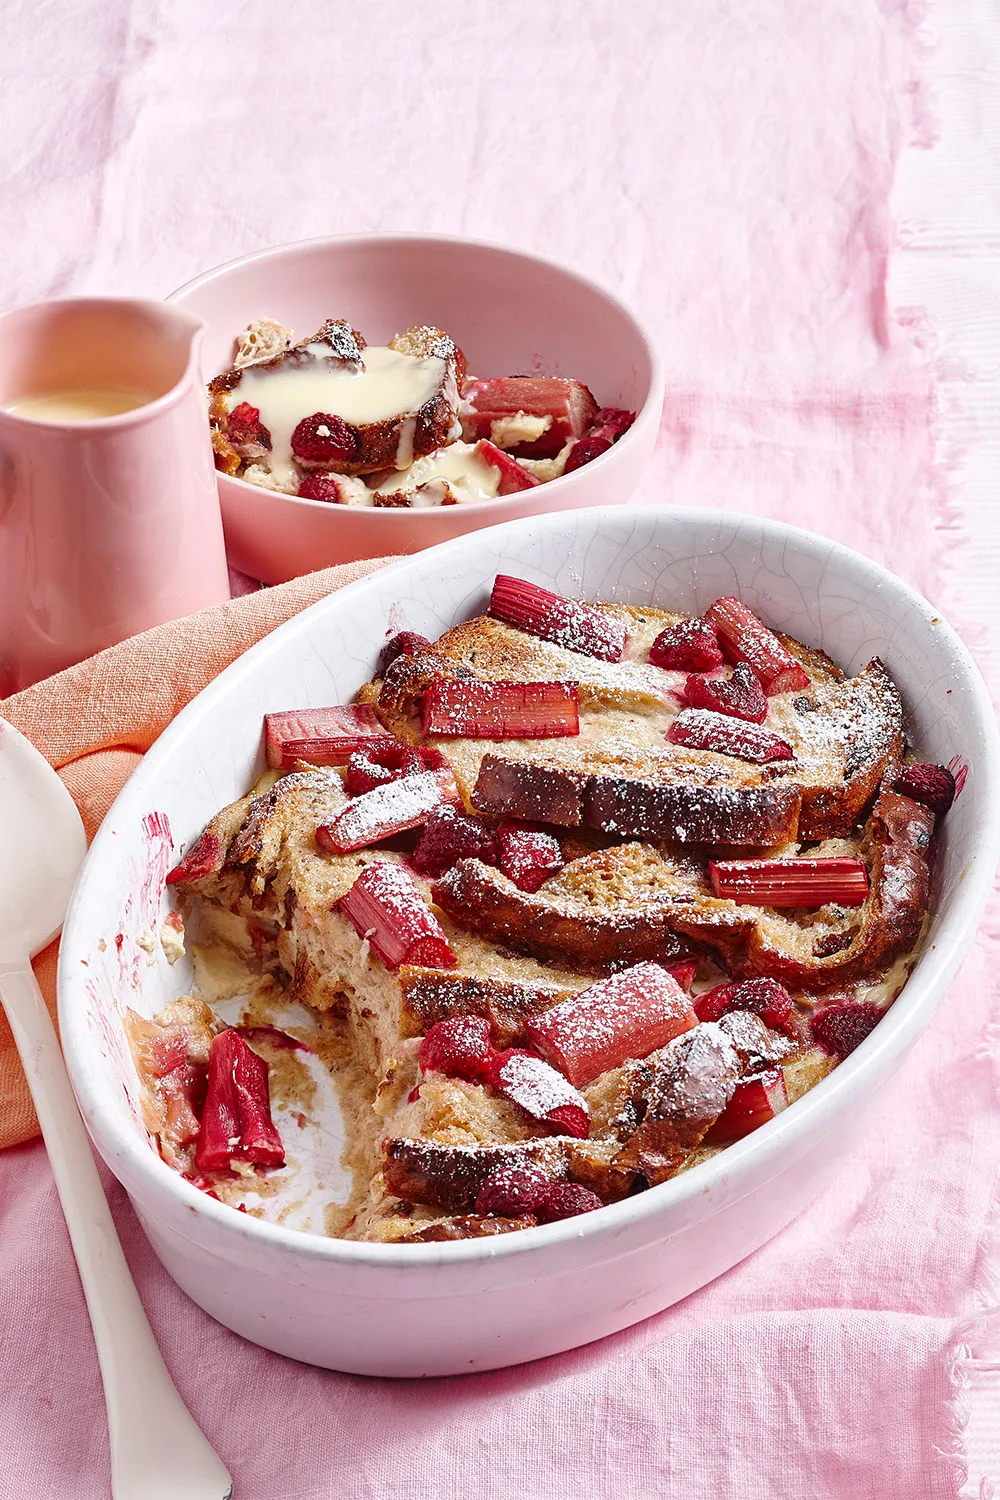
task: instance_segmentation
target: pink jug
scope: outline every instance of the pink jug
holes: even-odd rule
[[[34,304],[0,315],[0,698],[140,631],[229,598],[228,576],[204,390],[197,359],[204,326],[198,318],[168,303],[112,299],[71,299]]]

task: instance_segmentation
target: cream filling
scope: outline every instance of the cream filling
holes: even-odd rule
[[[441,504],[445,484],[458,504],[495,498],[501,481],[499,471],[481,457],[476,444],[458,441],[446,447],[440,448],[411,464],[407,470],[391,476],[376,487],[375,493],[384,494],[415,491],[426,486],[431,488],[420,494],[414,494],[413,505]]]
[[[331,356],[327,344],[316,343],[305,346],[311,358],[298,364],[290,360],[277,370],[245,368],[238,385],[225,397],[228,411],[245,401],[260,410],[260,420],[271,434],[270,471],[280,485],[296,480],[291,444],[292,435],[300,420],[317,412],[335,415],[356,427],[413,415],[437,393],[446,377],[446,361],[436,356],[419,358],[382,346],[369,346],[362,353],[360,370]]]

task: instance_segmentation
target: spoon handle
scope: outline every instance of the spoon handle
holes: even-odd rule
[[[29,963],[20,966],[0,966],[0,996],[25,1070],[67,1224],[91,1320],[105,1392],[109,1426],[114,1500],[225,1500],[232,1492],[231,1477],[183,1404],[160,1355],[122,1251],[53,1026]]]

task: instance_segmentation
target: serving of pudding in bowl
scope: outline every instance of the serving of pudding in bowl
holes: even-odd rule
[[[627,501],[642,477],[656,441],[663,399],[663,374],[654,343],[633,314],[615,297],[577,274],[532,255],[470,241],[407,234],[309,241],[266,251],[208,272],[174,294],[174,299],[205,320],[204,371],[209,386],[219,488],[230,559],[242,571],[271,583],[352,558],[411,552],[498,522],[548,511]]]

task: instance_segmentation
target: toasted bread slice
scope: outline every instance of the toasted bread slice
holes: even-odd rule
[[[415,359],[440,361],[440,377],[436,391],[417,409],[396,413],[382,420],[352,426],[358,444],[352,459],[339,461],[295,459],[302,475],[316,470],[354,476],[407,467],[413,461],[455,440],[460,434],[458,393],[465,374],[465,357],[446,333],[437,328],[415,327],[395,336],[387,347]],[[267,465],[268,448],[257,441],[249,443],[234,439],[229,432],[229,414],[240,401],[240,387],[248,371],[253,377],[299,367],[318,360],[329,360],[338,367],[362,370],[366,340],[344,320],[328,320],[316,333],[269,358],[232,366],[209,383],[211,420],[217,467],[236,475],[248,464]]]
[[[398,737],[417,743],[421,738],[418,714],[423,692],[438,678],[502,681],[577,681],[581,707],[581,735],[547,743],[543,751],[531,741],[490,742],[434,737],[431,741],[450,761],[468,806],[487,814],[599,829],[625,837],[772,847],[796,837],[814,839],[849,834],[872,796],[888,765],[903,755],[902,714],[897,690],[877,658],[850,680],[823,654],[781,637],[809,674],[810,688],[769,699],[767,727],[790,744],[795,758],[759,766],[726,754],[671,745],[665,735],[678,710],[687,674],[662,670],[648,663],[649,648],[661,630],[680,616],[636,606],[596,605],[625,623],[630,637],[626,660],[609,663],[538,639],[485,615],[456,626],[426,650],[397,658],[381,680],[367,684],[360,695]]]
[[[643,843],[622,844],[578,858],[531,894],[519,890],[498,871],[475,860],[460,860],[433,888],[436,901],[452,920],[487,938],[542,958],[571,955],[574,966],[593,972],[646,960],[669,962],[682,955],[684,938],[719,955],[727,971],[739,977],[773,976],[806,989],[823,988],[877,975],[917,941],[929,899],[929,844],[935,818],[926,808],[889,790],[880,793],[861,839],[808,850],[805,858],[845,852],[863,855],[869,868],[870,895],[862,907],[849,909],[832,906],[793,915],[735,903],[711,895],[702,866],[693,861],[680,861]]]

